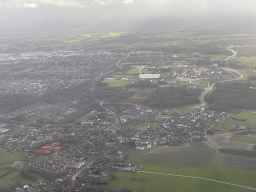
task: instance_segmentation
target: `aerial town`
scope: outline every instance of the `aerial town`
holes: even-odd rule
[[[138,165],[124,163],[127,156],[127,151],[131,148],[140,151],[151,149],[161,145],[180,146],[192,142],[205,141],[206,132],[217,123],[227,118],[230,114],[203,109],[198,109],[194,112],[171,119],[167,118],[174,112],[164,109],[157,109],[132,105],[122,111],[116,106],[106,100],[107,92],[100,96],[99,103],[91,104],[97,97],[97,85],[120,80],[115,75],[118,71],[125,76],[121,80],[133,84],[140,81],[155,80],[160,80],[160,74],[165,73],[170,80],[169,84],[172,85],[176,78],[205,79],[232,78],[232,74],[216,66],[207,68],[189,69],[171,72],[178,59],[177,56],[167,57],[162,52],[152,51],[140,51],[125,53],[104,52],[100,53],[87,53],[81,51],[68,51],[8,54],[1,54],[1,81],[1,95],[19,95],[25,98],[21,104],[13,98],[17,105],[5,105],[1,111],[1,139],[1,147],[10,152],[17,152],[28,153],[27,158],[33,160],[29,163],[21,162],[20,169],[25,176],[35,172],[46,178],[46,182],[41,181],[39,186],[26,186],[22,190],[42,189],[47,190],[53,190],[67,184],[67,180],[78,185],[82,182],[90,185],[95,183],[99,178],[112,178],[111,170],[135,172],[141,170]],[[149,62],[170,63],[164,67],[146,67]],[[134,65],[138,65],[138,71],[134,71],[131,78],[125,78],[132,73],[124,71]],[[156,119],[163,116],[168,119],[155,123]],[[80,96],[81,88],[84,95],[87,99]],[[61,99],[57,99],[57,95],[62,95]],[[140,72],[145,69],[148,74]],[[84,102],[91,107],[85,106]]]

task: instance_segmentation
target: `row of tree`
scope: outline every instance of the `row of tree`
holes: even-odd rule
[[[247,110],[256,108],[256,89],[251,88],[254,86],[254,85],[248,81],[243,81],[239,82],[232,82],[220,83],[216,84],[216,89],[210,94],[205,97],[210,109],[221,111],[228,111],[232,109],[247,109]]]
[[[147,98],[144,104],[150,107],[159,108],[163,108],[176,107],[194,104],[200,102],[199,99],[199,95],[201,94],[202,90],[196,89],[188,89],[185,87],[168,87],[164,88],[159,88],[151,95]]]

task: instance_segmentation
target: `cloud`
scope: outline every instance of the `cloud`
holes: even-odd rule
[[[126,4],[130,4],[135,2],[132,0],[124,0],[125,1],[122,3]]]
[[[42,4],[51,5],[63,7],[82,7],[80,8],[84,7],[83,3],[78,1],[72,0],[67,0],[69,1],[65,0],[39,0]]]
[[[26,8],[38,8],[38,5],[35,3],[26,3],[25,1],[24,6]],[[16,4],[18,8],[19,6],[20,8],[20,4]]]

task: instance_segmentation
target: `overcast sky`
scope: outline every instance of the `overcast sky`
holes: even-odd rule
[[[254,17],[256,14],[256,0],[0,0],[0,26],[3,29],[7,29],[11,27],[33,27],[46,26],[49,24],[48,28],[58,25],[77,26],[79,25],[84,26],[103,21],[106,22],[116,20],[129,20],[131,21],[156,17],[156,16],[169,17],[188,17],[195,16],[199,17],[212,16],[216,15],[218,17],[226,15],[237,17],[250,16]]]

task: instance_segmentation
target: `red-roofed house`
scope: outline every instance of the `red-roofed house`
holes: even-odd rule
[[[43,149],[45,150],[50,148],[52,146],[44,146],[40,148]]]

